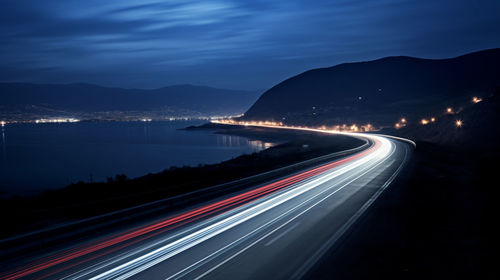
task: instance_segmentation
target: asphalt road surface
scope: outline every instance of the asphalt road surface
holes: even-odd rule
[[[411,143],[387,137],[370,134],[351,134],[368,139],[373,144],[368,149],[332,162],[321,165],[242,193],[224,198],[172,216],[118,233],[81,243],[72,248],[38,257],[25,265],[1,275],[1,279],[206,279],[300,279],[349,229],[381,193],[397,176],[410,156],[414,147]]]

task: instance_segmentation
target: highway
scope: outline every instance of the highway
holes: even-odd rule
[[[74,247],[41,256],[18,268],[0,275],[0,279],[301,279],[325,253],[333,247],[398,175],[411,155],[414,148],[411,142],[373,134],[341,133],[368,139],[372,145],[365,150],[259,186],[251,190],[225,197],[150,223],[97,239],[80,243]],[[339,132],[300,128],[306,130],[328,133]]]

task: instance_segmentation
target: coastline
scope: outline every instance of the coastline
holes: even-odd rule
[[[94,183],[77,183],[62,189],[44,192],[32,198],[19,197],[1,200],[2,215],[8,230],[2,231],[2,238],[30,231],[44,228],[50,225],[68,222],[86,218],[165,198],[171,197],[250,176],[327,154],[357,147],[363,144],[361,140],[343,136],[328,136],[312,133],[273,131],[273,129],[255,129],[243,127],[239,128],[230,128],[230,131],[214,130],[214,133],[251,136],[253,139],[282,141],[282,143],[257,153],[244,155],[216,164],[208,164],[195,167],[172,167],[165,171],[153,174],[149,174],[129,180],[126,176],[117,176],[108,182]]]
[[[157,173],[174,166],[196,166],[200,164],[212,164],[264,149],[273,143],[254,141],[242,137],[222,135],[199,131],[195,132],[179,131],[178,128],[205,123],[202,121],[169,121],[165,122],[97,122],[8,124],[2,128],[0,142],[0,197],[19,196],[33,196],[45,190],[58,189],[80,181],[87,182],[103,182],[117,174],[124,174],[130,178],[139,177],[149,173]]]

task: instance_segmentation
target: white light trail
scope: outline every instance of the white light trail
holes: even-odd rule
[[[297,183],[296,187],[290,188],[274,197],[270,197],[261,198],[257,204],[249,208],[242,207],[240,212],[235,211],[234,215],[230,216],[187,235],[182,237],[159,248],[99,274],[91,279],[126,279],[193,247],[228,230],[237,226],[267,211],[295,198],[343,174],[345,174],[359,167],[364,168],[371,166],[370,162],[379,162],[388,157],[393,148],[389,140],[379,136],[373,135],[363,135],[355,133],[333,132],[322,130],[301,128],[304,130],[351,135],[357,137],[367,138],[380,144],[377,149],[366,155],[349,163],[316,176],[313,179],[306,182]]]

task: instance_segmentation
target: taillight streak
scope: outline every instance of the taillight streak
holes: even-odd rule
[[[110,249],[102,253],[66,267],[62,270],[73,267],[94,259],[152,237],[164,232],[185,224],[219,212],[237,207],[306,179],[310,178],[338,166],[359,158],[375,150],[380,145],[376,140],[374,145],[368,149],[364,151],[343,159],[330,163],[326,164],[304,172],[278,181],[250,191],[201,207],[141,228],[118,234],[68,250],[53,255],[53,256],[44,258],[30,264],[13,273],[1,277],[1,279],[17,279],[54,266],[98,251],[102,249],[108,248]],[[113,248],[110,247],[130,240],[132,242]],[[155,231],[159,231],[151,235],[145,236]],[[140,236],[144,236],[143,237],[136,240],[132,240]]]

